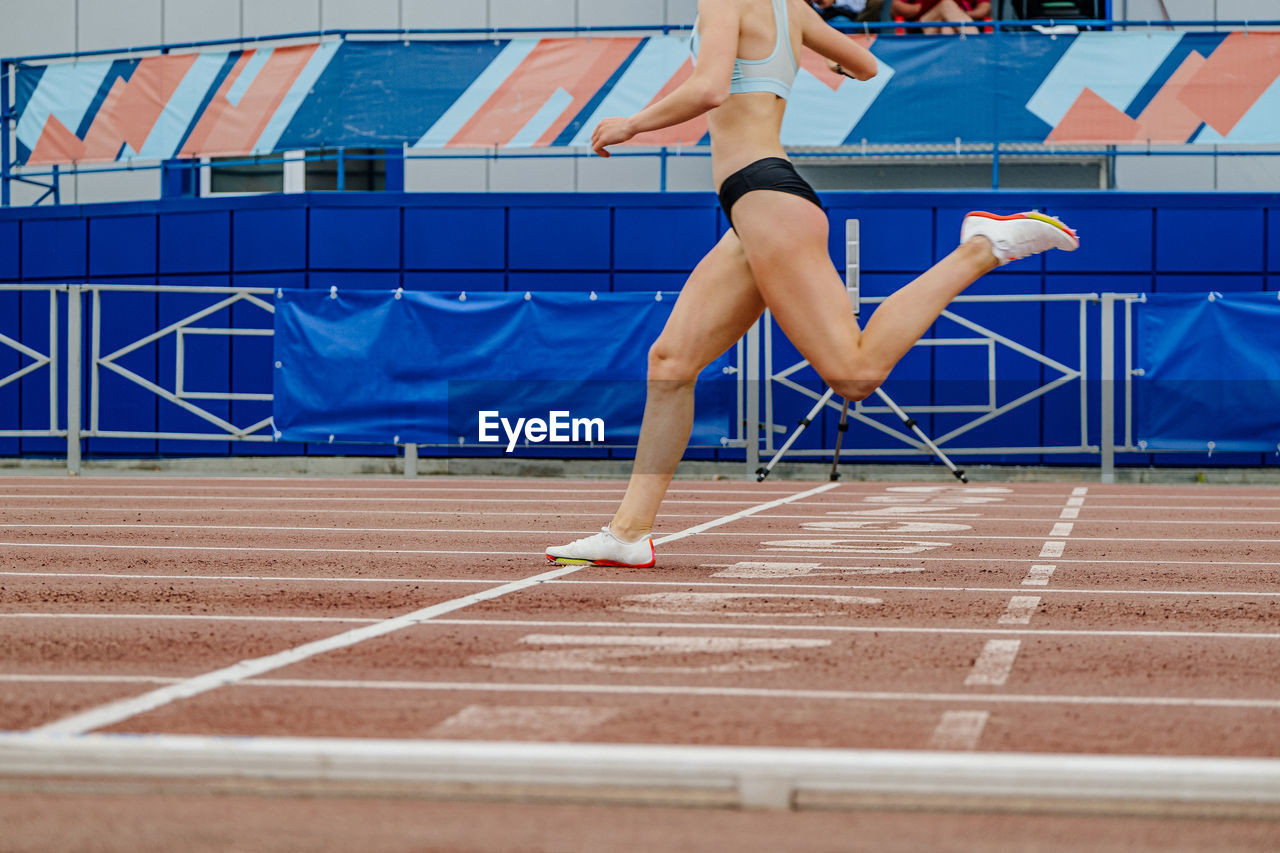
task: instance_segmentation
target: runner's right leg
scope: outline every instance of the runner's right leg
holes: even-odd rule
[[[703,368],[741,338],[762,312],[764,306],[736,234],[731,229],[700,262],[689,277],[660,336],[650,349],[646,404],[636,456],[626,493],[609,526],[596,535],[547,550],[547,558],[562,562],[633,566],[652,565],[652,549],[627,544],[647,539],[672,476],[684,454],[692,429],[695,380]]]
[[[649,534],[670,481],[686,449],[692,427],[695,379],[704,367],[740,340],[763,311],[764,305],[736,232],[730,230],[693,270],[663,331],[649,351],[649,376],[646,405],[633,471],[623,500],[610,526],[619,537],[629,540]]]

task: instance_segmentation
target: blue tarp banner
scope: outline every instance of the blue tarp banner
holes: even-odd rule
[[[514,453],[548,446],[631,445],[638,439],[646,392],[647,350],[660,332],[675,302],[675,294],[633,293],[601,294],[545,292],[535,294],[278,290],[274,324],[275,370],[273,416],[277,437],[289,441],[445,444],[464,454],[484,448]],[[731,364],[732,351],[706,368],[699,382],[692,444],[717,445],[728,436],[736,399],[735,383],[723,369]]]
[[[1135,383],[1136,440],[1155,450],[1276,451],[1280,445],[1280,293],[1217,293],[1203,294],[1152,294],[1137,308],[1136,366],[1144,372]]]

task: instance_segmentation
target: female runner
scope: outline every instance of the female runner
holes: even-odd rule
[[[1060,221],[1034,212],[1000,216],[978,211],[965,216],[958,248],[879,305],[863,330],[858,329],[843,283],[828,255],[828,223],[818,197],[787,160],[779,136],[802,45],[825,57],[832,71],[860,80],[872,79],[878,68],[873,54],[829,25],[803,0],[699,0],[692,46],[696,64],[691,77],[665,97],[630,117],[603,119],[593,132],[592,145],[598,156],[641,133],[669,127],[708,113],[714,182],[731,228],[693,270],[660,336],[648,352],[647,398],[634,466],[624,498],[609,524],[597,534],[546,550],[547,559],[562,563],[645,568],[656,564],[651,534],[659,506],[686,448],[692,429],[695,380],[702,369],[736,342],[768,307],[791,342],[836,393],[854,402],[870,395],[953,299],[980,276],[1009,261],[1053,248],[1073,250],[1079,246],[1075,233]]]

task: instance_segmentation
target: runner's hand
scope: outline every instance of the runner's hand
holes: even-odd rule
[[[609,157],[611,153],[606,150],[606,146],[621,144],[631,139],[636,133],[629,127],[629,119],[618,117],[603,119],[596,127],[593,132],[591,145],[595,153],[602,157]]]

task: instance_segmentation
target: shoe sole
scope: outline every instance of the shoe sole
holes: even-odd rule
[[[612,561],[603,560],[597,561],[581,559],[563,558],[557,558],[547,554],[546,556],[549,561],[561,565],[575,565],[608,567],[629,568],[648,568],[656,566],[656,560],[643,564],[628,564]]]
[[[1073,244],[1071,251],[1079,247],[1079,237],[1074,230],[1058,219],[1038,212],[1017,213],[1008,215],[1000,215],[984,211],[972,211],[965,216],[975,216],[995,220],[1006,221],[1022,219],[1033,219],[1044,222],[1064,232],[1071,240]]]

